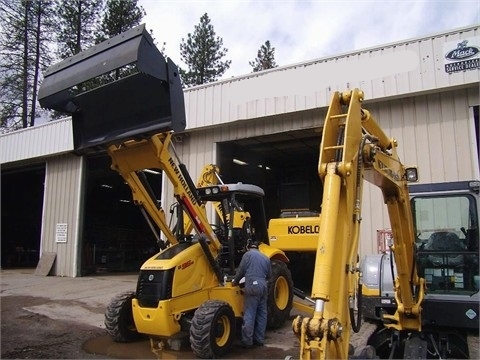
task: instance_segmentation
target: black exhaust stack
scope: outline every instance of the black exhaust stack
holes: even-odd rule
[[[51,67],[46,71],[44,80],[39,90],[39,101],[42,107],[72,115],[75,150],[82,151],[92,147],[104,147],[127,140],[147,137],[160,132],[184,130],[186,125],[183,90],[177,67],[170,59],[166,60],[154,44],[143,24],[90,48]],[[122,78],[117,77],[122,71],[132,73]],[[113,78],[112,82],[106,82],[106,78]],[[101,82],[106,84],[93,86]]]

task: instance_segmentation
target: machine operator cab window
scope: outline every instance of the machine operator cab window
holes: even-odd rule
[[[472,294],[479,290],[480,280],[479,274],[478,225],[477,206],[473,196],[466,194],[456,194],[449,196],[426,197],[418,196],[412,198],[412,209],[415,222],[418,269],[419,275],[425,278],[428,293]]]
[[[250,184],[237,183],[235,184],[224,184],[197,188],[200,199],[206,203],[210,203],[215,207],[218,219],[216,221],[219,225],[214,226],[217,234],[222,245],[220,260],[222,268],[230,268],[231,272],[239,264],[242,257],[245,252],[248,241],[253,239],[258,242],[263,242],[268,244],[267,225],[263,201],[264,192],[260,187]]]

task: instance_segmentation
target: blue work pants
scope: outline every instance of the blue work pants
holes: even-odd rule
[[[250,345],[254,342],[263,344],[265,340],[265,334],[267,323],[267,301],[268,289],[266,283],[262,284],[260,283],[257,285],[253,285],[245,287],[244,306],[244,312],[242,330],[242,342],[246,344]]]

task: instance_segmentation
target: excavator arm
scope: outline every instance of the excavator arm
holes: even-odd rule
[[[397,305],[397,309],[394,315],[384,314],[384,319],[389,321],[383,325],[399,330],[421,330],[421,304],[423,300],[425,287],[424,279],[419,277],[416,270],[415,251],[415,234],[408,189],[406,185],[408,179],[404,178],[409,175],[416,179],[416,169],[412,168],[405,169],[398,158],[396,151],[397,143],[393,138],[386,147],[379,140],[376,145],[370,143],[366,150],[371,153],[365,155],[365,179],[381,189],[388,211],[394,243],[391,249],[396,263],[397,275],[394,288]],[[366,129],[378,139],[382,138],[383,132],[378,128],[368,129],[372,124],[376,124],[366,109],[362,120]],[[376,151],[375,147],[379,147],[383,151]]]
[[[317,247],[311,298],[315,304],[313,317],[298,316],[293,322],[293,330],[300,340],[300,358],[345,359],[352,353],[349,343],[352,320],[350,316],[357,289],[358,269],[358,247],[361,217],[363,181],[367,180],[382,190],[389,214],[395,242],[394,247],[399,273],[395,288],[398,305],[397,313],[390,318],[391,323],[386,325],[402,329],[419,330],[421,326],[420,307],[423,297],[423,280],[416,275],[413,256],[414,236],[412,217],[408,197],[407,181],[416,180],[416,168],[407,168],[402,165],[396,153],[397,141],[386,136],[367,110],[362,109],[363,92],[357,89],[342,93],[334,92],[326,117],[320,147],[318,171],[324,187],[320,219],[320,233]]]

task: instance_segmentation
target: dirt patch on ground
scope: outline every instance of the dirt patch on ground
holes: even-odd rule
[[[152,353],[149,339],[143,339],[133,343],[115,343],[107,334],[105,329],[85,324],[85,319],[73,319],[69,321],[62,319],[57,320],[38,313],[33,310],[47,308],[55,308],[61,303],[64,307],[66,300],[53,300],[43,297],[19,296],[1,296],[1,359],[8,359],[144,359],[196,359],[188,344],[177,351],[166,351],[159,357]],[[281,329],[266,332],[266,346],[248,350],[235,345],[227,358],[232,359],[248,359],[255,358],[284,359],[287,355],[298,355],[298,341],[293,335],[291,329],[291,321],[287,321]],[[89,309],[95,312],[99,309]]]
[[[75,322],[57,320],[26,310],[30,307],[46,304],[52,300],[44,298],[21,296],[3,296],[1,300],[1,359],[30,359],[34,358],[41,359],[107,359],[104,355],[89,353],[83,350],[83,344],[90,339],[105,335],[105,330],[97,327],[92,327]]]
[[[30,310],[39,308],[43,306],[55,306],[57,302],[65,305],[66,300],[55,301],[42,297],[20,296],[1,296],[1,359],[143,359],[160,359],[151,352],[149,341],[145,339],[132,343],[115,343],[107,334],[105,329],[95,326],[90,326],[76,318],[69,321],[62,319],[56,320]],[[291,318],[282,328],[274,331],[267,331],[266,346],[249,350],[235,346],[227,358],[232,359],[285,359],[288,355],[298,359],[299,351],[299,341],[291,332]],[[196,359],[189,346],[185,346],[179,351],[167,351],[160,357],[164,359]],[[373,329],[365,322],[359,334],[352,334],[351,343],[358,346],[365,343],[366,339]],[[471,359],[478,359],[478,335],[470,338]],[[90,308],[97,313],[100,309]]]
[[[107,335],[106,330],[95,326],[90,326],[80,321],[85,319],[56,320],[32,310],[47,306],[54,307],[59,303],[65,306],[66,300],[53,300],[42,297],[17,296],[2,296],[1,301],[1,359],[109,359],[113,358],[122,359],[159,359],[151,351],[149,340],[145,339],[132,343],[116,343]],[[247,350],[235,345],[227,358],[232,359],[248,359],[252,358],[265,359],[284,359],[288,356],[299,356],[299,344],[291,329],[291,319],[280,329],[267,331],[265,347]],[[161,358],[176,359],[196,359],[189,346],[182,346],[181,351],[165,351]]]

